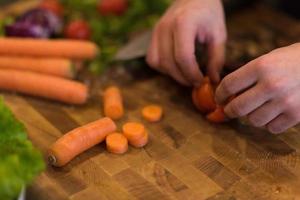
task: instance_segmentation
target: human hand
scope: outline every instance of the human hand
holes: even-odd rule
[[[266,126],[271,133],[280,133],[300,122],[300,48],[300,43],[299,43],[286,47],[277,49],[250,62],[234,72],[226,76],[221,82],[216,91],[216,101],[219,103],[223,103],[231,96],[237,95],[238,96],[225,106],[225,112],[229,117],[233,118],[246,116],[253,125],[257,127]]]
[[[225,50],[225,43],[227,35],[222,4],[221,0],[176,0],[157,24],[152,35],[152,39],[147,56],[147,63],[153,68],[161,72],[169,75],[182,84],[187,85],[197,85],[201,83],[203,76],[196,60],[195,51],[195,41],[205,44],[207,47],[208,60],[207,67],[207,72],[212,81],[216,83],[220,81],[219,74],[224,64]]]

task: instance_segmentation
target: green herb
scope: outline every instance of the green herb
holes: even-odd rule
[[[75,18],[82,18],[88,21],[92,30],[92,40],[98,44],[101,49],[101,56],[91,63],[90,67],[93,72],[100,73],[112,64],[113,58],[117,51],[128,39],[130,33],[152,27],[154,24],[168,7],[173,0],[129,0],[129,8],[123,16],[101,16],[97,11],[97,4],[100,0],[61,0],[66,9],[66,21],[69,21]]]
[[[41,154],[32,146],[31,142],[27,139],[26,130],[23,124],[16,120],[12,113],[4,103],[2,98],[0,98],[0,194],[1,200],[9,200],[16,199],[22,188],[32,181],[33,178],[45,168],[44,163]]]

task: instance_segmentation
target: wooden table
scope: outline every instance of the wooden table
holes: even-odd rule
[[[167,78],[156,74],[143,68],[137,71],[133,65],[127,68],[117,67],[110,70],[104,75],[100,77],[92,76],[84,71],[78,78],[91,86],[91,98],[85,106],[71,106],[30,97],[7,93],[3,93],[6,102],[15,114],[27,127],[29,136],[35,145],[46,155],[47,147],[69,130],[102,117],[102,106],[101,93],[106,86],[112,84],[118,84],[122,89],[125,101],[126,115],[118,124],[119,128],[126,121],[142,121],[150,132],[150,142],[145,148],[141,149],[130,148],[128,153],[121,156],[108,153],[102,143],[79,156],[63,168],[55,168],[48,166],[46,171],[39,176],[29,188],[27,193],[29,200],[60,200],[64,199],[81,200],[117,200],[122,199],[160,200],[173,199],[200,200],[204,199],[215,200],[232,200],[236,199],[255,200],[261,199],[270,200],[288,200],[300,198],[300,157],[299,153],[300,145],[300,127],[292,128],[282,135],[276,136],[270,134],[264,130],[253,128],[235,121],[222,125],[212,124],[206,121],[204,117],[195,111],[190,98],[190,89],[184,88]],[[158,103],[164,106],[165,114],[162,122],[152,124],[141,120],[140,109],[150,103]],[[273,28],[280,27],[280,22],[289,23],[294,25],[290,34],[295,34],[300,27],[297,23],[273,13],[272,20],[266,16]],[[252,12],[243,12],[237,20],[247,25],[247,19],[257,20],[263,22],[262,17]],[[234,35],[242,27],[230,25],[231,41]],[[291,41],[280,36],[278,39],[282,45]],[[268,12],[261,9],[257,11],[263,15]],[[255,53],[251,45],[250,53]],[[288,32],[289,26],[283,28]],[[271,45],[279,46],[276,42]]]

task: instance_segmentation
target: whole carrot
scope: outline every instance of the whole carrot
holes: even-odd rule
[[[76,104],[81,104],[85,103],[88,97],[88,88],[83,84],[78,82],[65,79],[58,77],[40,74],[32,72],[23,71],[6,69],[0,69],[0,89],[4,90],[13,91],[35,96],[42,97],[63,102],[67,103]]]
[[[7,56],[0,56],[0,69],[14,69],[21,70],[30,71],[47,74],[57,76],[68,78],[73,78],[76,70],[71,60],[62,58],[39,58],[27,57]]]
[[[63,39],[50,40],[48,39],[41,39],[19,38],[0,38],[0,55],[15,55],[19,56],[48,57],[59,57],[77,59],[91,59],[96,56],[98,52],[98,48],[94,43],[86,41],[71,40]]]
[[[115,87],[116,86],[111,86],[104,91],[103,99],[104,105],[104,112],[105,116],[109,117],[115,120],[119,119],[123,116],[124,112],[122,98],[119,88]]]
[[[114,122],[109,118],[103,118],[83,126],[75,129],[67,133],[55,142],[50,148],[48,154],[48,160],[51,165],[58,166],[63,166],[73,159],[75,157],[81,153],[105,140],[106,136],[116,130],[116,126]]]

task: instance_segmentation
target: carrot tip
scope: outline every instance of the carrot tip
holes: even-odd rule
[[[56,157],[52,155],[49,155],[48,158],[48,163],[52,165],[55,165],[57,162]]]

